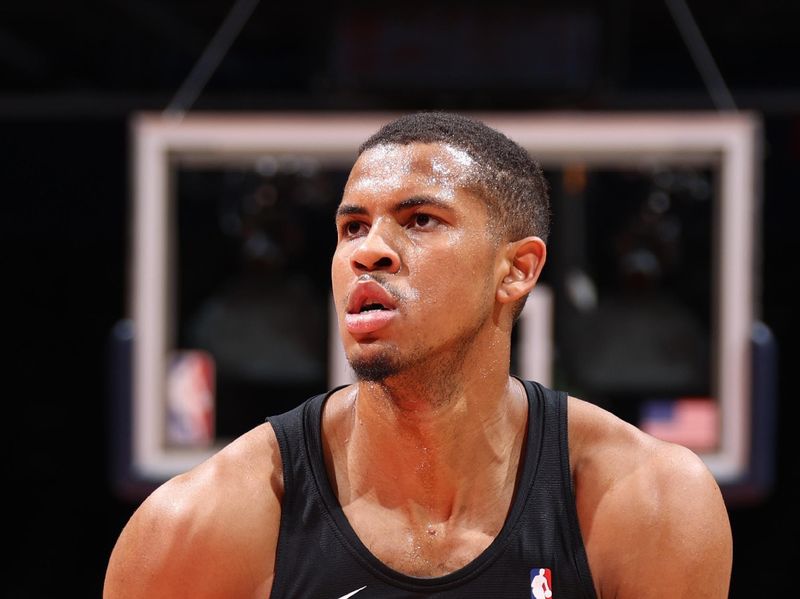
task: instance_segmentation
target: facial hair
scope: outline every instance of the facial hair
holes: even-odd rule
[[[475,340],[486,320],[482,319],[472,327],[463,331],[445,346],[437,348],[426,346],[416,347],[402,355],[399,350],[387,350],[371,357],[347,358],[358,380],[364,382],[376,383],[392,396],[397,392],[419,397],[427,397],[439,406],[444,405],[460,391],[459,374],[463,372],[463,367]]]
[[[351,367],[359,381],[374,382],[378,382],[395,375],[402,370],[402,366],[398,360],[384,353],[370,358],[355,358],[349,361]]]

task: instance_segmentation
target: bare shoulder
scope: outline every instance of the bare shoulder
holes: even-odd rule
[[[120,536],[110,558],[104,589],[104,598],[173,597],[209,598],[214,597],[268,597],[271,588],[283,490],[281,462],[277,441],[270,425],[263,424],[234,441],[201,465],[164,483],[145,500],[133,515]]]
[[[600,597],[649,598],[684,596],[723,598],[728,596],[732,554],[731,532],[726,507],[715,479],[699,456],[684,447],[656,439],[597,406],[571,397],[569,403],[570,454],[580,524],[595,584]]]

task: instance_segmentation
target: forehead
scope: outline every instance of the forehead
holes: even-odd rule
[[[474,187],[478,179],[478,164],[463,150],[444,143],[413,143],[404,145],[396,144],[386,144],[373,147],[363,152],[356,161],[350,173],[344,194],[367,192],[371,193],[396,191],[410,186],[419,187],[437,188],[440,192],[447,193]]]

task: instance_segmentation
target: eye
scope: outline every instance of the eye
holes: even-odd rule
[[[364,233],[366,229],[366,224],[358,221],[352,220],[344,223],[342,227],[342,233],[344,237],[354,237]]]
[[[428,214],[424,213],[418,213],[413,215],[410,224],[415,227],[419,229],[430,229],[434,227],[438,222],[436,218]]]

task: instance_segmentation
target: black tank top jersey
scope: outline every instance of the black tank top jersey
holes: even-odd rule
[[[550,390],[536,383],[524,381],[529,403],[528,430],[519,482],[504,526],[490,545],[470,563],[456,571],[436,578],[417,578],[400,573],[383,564],[365,547],[349,524],[329,482],[323,458],[321,435],[322,406],[330,393],[316,396],[289,412],[269,418],[277,437],[282,458],[285,488],[271,599],[405,599],[423,597],[452,598],[505,598],[596,599],[576,512],[568,456],[566,394]]]

